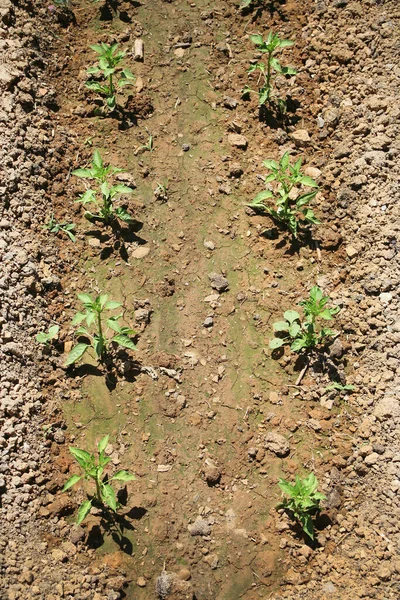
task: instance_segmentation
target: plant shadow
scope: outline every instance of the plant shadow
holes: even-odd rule
[[[100,548],[105,542],[105,537],[108,536],[117,544],[121,551],[130,556],[133,554],[133,547],[132,543],[125,533],[128,531],[135,531],[136,529],[131,520],[139,521],[147,514],[147,510],[142,507],[134,507],[124,513],[116,513],[103,506],[101,508],[102,512],[99,524],[93,525],[89,532],[86,544],[89,548],[96,549]],[[118,492],[118,498],[120,501],[121,492]],[[127,495],[126,488],[124,488],[123,492]]]
[[[128,262],[129,258],[127,244],[135,243],[139,245],[145,245],[148,241],[136,234],[143,228],[143,223],[139,221],[135,221],[127,226],[122,226],[116,219],[110,226],[111,233],[102,229],[94,229],[86,231],[85,235],[90,236],[97,239],[102,247],[100,253],[100,258],[104,260],[108,259],[114,252],[118,252],[121,258],[124,262]],[[99,219],[93,218],[91,222],[99,221]]]
[[[300,102],[288,95],[285,100],[286,108],[286,112],[281,111],[277,103],[271,102],[268,106],[265,104],[259,106],[259,121],[264,123],[272,129],[282,129],[286,131],[291,127],[297,124],[301,120],[300,116],[296,115],[296,111],[300,108]]]
[[[276,13],[280,20],[286,22],[289,20],[286,14],[282,11],[280,7],[286,4],[286,0],[253,0],[249,5],[240,9],[243,16],[246,16],[252,14],[251,22],[254,23],[263,16],[263,15],[267,10],[270,17],[273,17]]]
[[[131,23],[132,20],[127,11],[123,10],[119,10],[120,2],[119,0],[106,0],[102,7],[100,9],[100,21],[112,21],[116,16],[121,21],[125,23]],[[135,2],[131,4],[136,6],[140,6],[140,3]]]
[[[301,525],[294,516],[293,512],[286,508],[285,513],[290,517],[291,521],[290,525],[290,529],[297,538],[302,539],[307,546],[314,550],[321,547],[321,545],[318,540],[318,535],[314,535],[314,539],[311,539],[304,531]],[[319,511],[314,514],[313,519],[314,530],[316,534],[317,532],[321,532],[329,526],[331,526],[333,523],[331,519],[328,514]]]

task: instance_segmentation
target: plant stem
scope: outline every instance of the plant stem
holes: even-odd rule
[[[268,90],[268,102],[270,102],[270,87],[271,71],[271,67],[272,51],[271,51],[269,52],[268,52],[267,71],[266,85]]]
[[[97,473],[96,471],[95,484],[96,482],[96,493],[97,499],[101,505],[102,502],[100,486]]]
[[[109,81],[110,97],[115,95],[114,94],[113,77],[111,73],[109,76]]]
[[[99,337],[101,348],[101,353],[100,358],[102,362],[104,360],[105,350],[104,339],[102,330],[101,315],[101,311],[98,311],[97,313],[98,327]],[[97,484],[97,479],[96,482]]]

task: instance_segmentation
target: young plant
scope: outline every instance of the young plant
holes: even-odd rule
[[[98,219],[103,221],[105,225],[110,225],[115,219],[119,219],[124,222],[130,223],[134,220],[124,208],[114,206],[114,201],[122,194],[129,194],[133,192],[133,189],[123,184],[110,185],[107,180],[116,174],[123,172],[123,169],[111,166],[105,166],[98,150],[95,150],[90,168],[80,168],[73,171],[72,174],[80,178],[94,180],[99,186],[99,190],[88,189],[75,201],[81,203],[85,206],[93,204],[97,207],[97,214],[86,210],[85,217],[89,219]]]
[[[168,200],[168,182],[163,183],[159,182],[158,182],[156,187],[154,191],[154,196],[159,200],[164,202]]]
[[[285,496],[282,502],[277,506],[290,512],[293,516],[301,525],[304,532],[309,536],[311,540],[314,540],[314,529],[312,517],[320,511],[320,501],[327,499],[324,495],[317,491],[318,481],[314,474],[310,473],[306,478],[300,479],[297,475],[294,484],[292,484],[283,479],[279,480],[278,484]]]
[[[54,326],[50,326],[47,332],[41,332],[36,335],[36,341],[41,344],[43,344],[47,347],[49,347],[52,340],[57,338],[59,330],[59,326],[57,325],[52,325]]]
[[[76,313],[72,321],[72,325],[80,325],[74,334],[79,338],[83,336],[90,339],[90,343],[84,342],[80,342],[72,348],[67,357],[66,366],[73,364],[83,357],[85,353],[89,348],[93,348],[95,355],[100,362],[104,363],[108,355],[113,344],[133,350],[136,350],[136,346],[130,337],[136,333],[133,329],[120,325],[119,320],[123,314],[108,317],[104,323],[104,313],[115,310],[121,307],[120,303],[112,300],[108,300],[107,294],[98,295],[94,300],[89,294],[81,293],[77,295],[84,307],[85,311]],[[87,327],[81,325],[84,321]]]
[[[280,112],[286,113],[286,101],[275,96],[273,85],[273,81],[276,75],[295,75],[297,71],[291,67],[282,67],[275,55],[279,49],[282,49],[293,45],[294,41],[279,38],[279,35],[269,32],[266,40],[259,34],[250,36],[250,40],[256,45],[261,52],[266,54],[266,62],[259,62],[251,66],[248,70],[249,74],[256,72],[259,74],[258,81],[258,92],[246,86],[243,91],[243,96],[247,96],[251,93],[258,93],[260,106],[267,104],[274,105],[275,101]]]
[[[285,151],[279,163],[274,160],[266,160],[262,163],[270,172],[264,179],[265,184],[275,183],[274,191],[267,189],[259,193],[248,206],[268,213],[276,220],[286,225],[294,237],[297,238],[300,223],[299,216],[308,224],[320,224],[313,211],[308,205],[318,192],[318,185],[311,177],[304,175],[302,168],[302,158],[298,159],[294,164],[290,164],[289,153]],[[272,198],[276,207],[274,209],[263,202]],[[304,191],[303,187],[314,188],[310,191]]]
[[[64,233],[69,237],[72,242],[76,242],[76,237],[72,232],[74,231],[75,227],[74,223],[59,222],[54,218],[54,214],[51,214],[47,223],[43,227],[43,229],[47,229],[50,232],[56,234],[60,232]]]
[[[355,386],[353,385],[348,384],[344,385],[340,383],[336,382],[332,382],[332,383],[328,385],[325,389],[325,391],[329,391],[333,390],[341,392],[348,392],[352,393],[355,389]]]
[[[91,497],[83,502],[78,511],[77,525],[83,521],[90,511],[94,502],[104,506],[108,506],[112,511],[116,512],[119,507],[114,489],[111,485],[112,481],[128,482],[136,479],[134,475],[125,470],[120,470],[113,477],[104,476],[105,467],[111,461],[111,457],[105,455],[105,450],[108,444],[109,436],[105,435],[100,441],[98,445],[98,457],[82,449],[73,447],[69,447],[70,452],[77,462],[83,471],[82,475],[72,475],[65,484],[62,491],[65,492],[77,483],[82,479],[94,481],[95,486],[95,490]]]
[[[274,337],[269,343],[270,349],[274,350],[283,346],[289,344],[292,351],[297,352],[315,348],[324,341],[326,337],[335,335],[335,331],[320,325],[319,320],[327,321],[332,320],[333,316],[340,311],[340,307],[327,308],[326,305],[329,300],[329,296],[324,296],[322,290],[317,286],[313,286],[310,291],[309,298],[299,303],[303,308],[305,318],[301,322],[301,316],[297,311],[291,310],[286,311],[283,316],[284,320],[273,323],[273,329],[275,333],[283,333],[285,337]]]
[[[135,77],[130,70],[123,66],[122,63],[127,51],[118,51],[118,43],[108,45],[104,43],[97,44],[91,45],[89,47],[98,54],[98,65],[91,67],[87,70],[88,75],[95,75],[100,76],[105,80],[101,83],[90,79],[85,84],[87,88],[96,92],[105,97],[105,106],[112,112],[116,106],[116,93],[118,89],[134,83]]]

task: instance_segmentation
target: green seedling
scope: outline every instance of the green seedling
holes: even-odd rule
[[[94,481],[95,487],[94,493],[86,500],[81,505],[78,511],[77,524],[81,523],[91,510],[93,503],[109,507],[113,512],[117,512],[120,505],[117,501],[116,494],[110,482],[115,481],[128,482],[136,479],[134,475],[125,470],[120,470],[113,477],[104,476],[105,468],[111,460],[111,457],[105,455],[105,451],[109,441],[109,436],[105,435],[100,441],[98,445],[98,457],[90,453],[85,450],[69,446],[70,452],[83,471],[82,475],[72,475],[65,484],[62,491],[66,491],[83,479]]]
[[[286,225],[294,237],[297,238],[300,223],[299,214],[303,222],[310,224],[319,224],[320,222],[315,216],[314,212],[308,205],[318,192],[318,185],[311,177],[304,175],[302,168],[302,158],[298,159],[294,164],[290,164],[289,153],[285,151],[279,163],[274,160],[266,160],[262,163],[270,172],[264,179],[265,184],[274,183],[274,191],[267,189],[260,192],[248,206],[268,213],[276,220]],[[266,205],[265,201],[271,199],[275,202],[275,208]],[[304,191],[304,187],[313,189],[309,191]]]
[[[74,332],[77,338],[82,337],[89,338],[90,343],[84,342],[80,342],[72,348],[67,357],[66,366],[71,365],[80,360],[89,348],[93,348],[95,355],[100,362],[104,363],[110,352],[113,345],[127,348],[131,350],[136,350],[136,346],[130,337],[136,334],[136,331],[128,327],[120,325],[119,321],[122,317],[122,313],[116,316],[112,316],[106,319],[104,324],[104,313],[115,310],[121,307],[120,303],[112,300],[108,300],[107,294],[102,294],[93,299],[89,294],[81,293],[77,296],[82,303],[85,311],[76,313],[72,321],[73,326],[79,325],[78,329]],[[84,322],[86,323],[86,327],[80,325]],[[92,329],[93,333],[89,330]]]
[[[53,213],[49,218],[48,222],[44,226],[43,224],[43,229],[47,229],[51,233],[57,234],[61,232],[65,233],[69,237],[72,242],[76,242],[76,238],[73,233],[75,226],[73,223],[59,222],[55,219]]]
[[[286,112],[286,101],[276,97],[273,85],[273,81],[276,75],[294,75],[298,72],[292,67],[283,67],[275,56],[276,52],[281,49],[292,46],[294,41],[279,38],[279,35],[269,32],[266,40],[264,41],[262,35],[251,35],[250,39],[258,48],[261,52],[266,54],[266,62],[259,62],[250,66],[248,70],[249,74],[256,72],[259,74],[258,81],[258,92],[246,86],[243,91],[244,98],[251,93],[257,93],[259,98],[259,106],[268,104],[273,105],[275,101],[281,114]]]
[[[138,148],[140,152],[142,150],[152,152],[154,148],[154,139],[152,135],[150,133],[146,144],[144,144]]]
[[[274,337],[269,343],[270,349],[274,350],[283,346],[289,344],[292,351],[297,352],[304,350],[314,349],[323,342],[327,337],[335,335],[335,332],[329,328],[320,325],[319,320],[328,321],[341,310],[339,306],[332,308],[327,308],[326,304],[329,300],[329,296],[324,296],[322,290],[317,286],[313,286],[310,291],[309,298],[299,303],[303,307],[304,317],[303,322],[300,315],[297,311],[291,310],[286,311],[283,316],[285,320],[276,322],[273,325],[274,332],[284,334],[284,337]]]
[[[94,213],[86,210],[85,217],[89,219],[98,219],[103,221],[106,226],[112,224],[115,219],[119,219],[124,222],[130,223],[134,221],[130,214],[123,208],[114,206],[114,202],[120,195],[133,193],[133,189],[123,184],[110,185],[107,180],[116,174],[123,172],[123,169],[111,166],[105,166],[98,150],[95,150],[90,168],[80,168],[73,171],[72,174],[80,178],[93,180],[99,185],[99,190],[88,189],[76,200],[85,206],[93,204],[97,207],[98,212]]]
[[[157,199],[161,201],[167,201],[168,199],[168,188],[167,183],[164,183],[158,182],[156,187],[154,191],[154,194]]]
[[[309,536],[311,540],[314,540],[314,529],[312,517],[320,511],[320,501],[327,499],[323,494],[317,491],[318,481],[314,474],[310,473],[306,478],[301,479],[296,475],[295,483],[292,484],[283,479],[279,480],[278,484],[285,496],[282,502],[277,506],[290,512],[293,516],[301,525],[304,532]]]
[[[102,77],[104,81],[103,83],[90,79],[85,84],[87,88],[98,93],[105,98],[105,105],[108,110],[113,111],[117,105],[116,98],[116,93],[118,89],[134,83],[135,77],[130,70],[122,65],[126,51],[119,51],[117,43],[110,45],[103,43],[91,45],[89,47],[98,54],[98,65],[91,67],[87,70],[88,75],[96,75]]]
[[[36,341],[41,344],[43,344],[47,347],[49,347],[52,340],[57,338],[58,337],[59,327],[58,325],[52,325],[54,326],[50,326],[47,332],[41,332],[36,335]]]
[[[329,391],[333,390],[341,392],[352,392],[356,389],[354,385],[347,384],[345,385],[342,384],[337,382],[332,382],[332,383],[328,385],[325,389],[325,391]]]

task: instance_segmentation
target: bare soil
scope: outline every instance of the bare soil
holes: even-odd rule
[[[5,356],[13,355],[12,369],[36,383],[41,405],[25,410],[22,398],[14,414],[4,393],[2,429],[4,455],[2,519],[11,544],[4,547],[0,586],[8,599],[114,599],[187,598],[203,600],[398,598],[400,594],[399,527],[399,356],[400,349],[398,241],[399,9],[394,2],[266,2],[245,12],[230,2],[217,0],[96,3],[75,0],[69,13],[20,3],[5,20],[2,41],[22,37],[24,17],[28,19],[25,48],[41,59],[31,110],[7,116],[24,132],[19,170],[37,162],[45,169],[37,206],[29,205],[27,218],[10,203],[4,206],[12,231],[21,231],[22,248],[39,266],[21,295],[24,317],[4,315],[1,333]],[[279,159],[286,150],[317,175],[320,190],[313,205],[321,224],[296,243],[268,217],[256,214],[246,206],[263,187],[263,159]],[[124,319],[138,330],[136,354],[121,352],[108,372],[91,358],[68,370],[63,364],[73,339],[72,316],[79,308],[77,292],[106,293],[124,305]],[[111,465],[134,472],[138,478],[122,491],[117,533],[97,509],[77,528],[76,511],[89,488],[60,493],[68,475],[77,472],[67,445],[92,449],[104,434],[110,434]],[[273,356],[268,348],[273,322],[304,298],[317,283],[341,309],[334,326],[340,334],[333,344],[308,360],[286,351]],[[75,200],[85,187],[71,170],[89,164],[96,147],[106,162],[125,169],[136,192],[124,200],[136,223],[113,230],[88,222]],[[297,67],[297,76],[277,81],[278,92],[288,96],[288,114],[282,118],[259,110],[256,97],[244,101],[240,93],[248,80],[247,69],[257,53],[248,36],[272,30],[297,43],[282,53],[282,62]],[[96,114],[96,96],[85,88],[86,69],[96,61],[89,44],[119,42],[138,81],[120,96],[121,111],[104,116]],[[316,540],[313,544],[277,505],[281,497],[277,481],[314,471],[327,498],[316,521]],[[76,223],[77,243],[41,230],[52,211],[58,220]],[[60,337],[50,350],[39,347],[33,337],[49,323],[60,324]],[[33,160],[28,127],[45,122],[42,160]],[[6,254],[20,238],[15,234],[1,248],[3,262],[16,261],[22,278],[27,261]],[[24,108],[24,86],[19,84],[5,92]],[[352,394],[325,390],[332,381],[356,386]],[[136,38],[144,40],[144,61],[133,61],[132,50]],[[14,194],[35,198],[26,176]],[[271,434],[289,448],[274,451],[265,440]],[[226,290],[215,290],[215,274],[227,279]],[[39,456],[30,465],[26,435]],[[22,421],[28,429],[7,443]],[[28,325],[13,337],[16,320]],[[30,502],[29,519],[19,516]],[[29,354],[13,349],[15,339]],[[21,393],[12,381],[4,389]],[[233,134],[244,137],[238,148]],[[143,148],[152,136],[153,149]],[[34,559],[39,550],[43,567]]]

